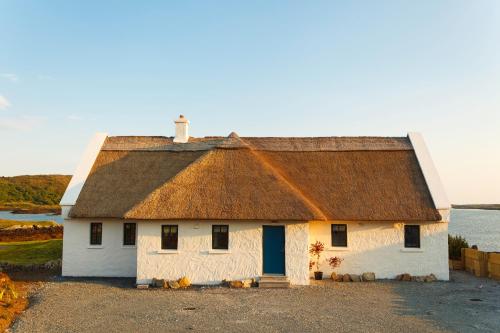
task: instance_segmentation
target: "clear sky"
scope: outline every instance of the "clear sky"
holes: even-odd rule
[[[423,133],[450,198],[455,203],[500,203],[500,1],[247,1],[79,1],[0,1],[0,175],[72,173],[88,140],[95,131],[103,131],[115,135],[174,135],[173,119],[182,113],[191,121],[191,136],[226,135],[234,130],[243,136],[317,136],[362,135],[401,136],[412,130]]]

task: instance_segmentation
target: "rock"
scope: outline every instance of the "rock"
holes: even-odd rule
[[[256,279],[254,278],[250,279],[252,280],[252,282],[251,286],[254,287],[258,287],[258,283]]]
[[[404,273],[403,275],[402,273],[401,280],[402,281],[411,281],[412,278],[410,274],[406,273]]]
[[[152,287],[157,288],[163,288],[165,280],[163,279],[159,279],[153,278],[151,284]]]
[[[169,288],[174,289],[179,289],[180,287],[179,283],[178,282],[174,280],[170,280],[169,282],[168,280],[168,284]]]
[[[375,273],[373,272],[366,272],[362,274],[362,280],[365,281],[375,281],[376,277],[375,279]]]
[[[178,285],[179,283],[180,288],[186,288],[190,286],[191,284],[190,280],[186,277],[185,276],[183,277],[178,280]]]
[[[164,289],[168,289],[169,287],[168,280],[164,280],[163,287]]]
[[[243,288],[249,288],[251,287],[253,282],[252,279],[245,279],[247,280],[242,280]]]
[[[342,281],[345,282],[350,282],[352,281],[350,275],[348,274],[344,274],[343,277]]]
[[[338,276],[336,272],[332,272],[330,278],[331,276],[331,280],[336,281],[337,281],[338,277]]]
[[[424,282],[424,281],[426,277],[424,276],[416,276],[415,278],[414,276],[414,281],[419,282]]]
[[[138,289],[148,289],[149,287],[149,285],[145,284],[137,284],[136,287]]]
[[[350,279],[351,277],[352,282],[361,282],[361,279],[359,275],[355,274],[350,274]]]
[[[226,279],[223,279],[221,283],[221,285],[225,287],[229,287],[230,285],[230,280]]]
[[[431,274],[424,277],[424,282],[433,282],[437,281],[437,279],[435,275],[433,274]]]
[[[343,280],[343,274],[338,274],[336,280],[334,281],[338,282],[342,282]]]
[[[229,283],[229,287],[232,288],[243,288],[243,282],[238,280],[233,280],[235,281],[230,281]]]

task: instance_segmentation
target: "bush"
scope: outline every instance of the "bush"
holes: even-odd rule
[[[469,246],[465,238],[459,235],[454,236],[448,235],[449,258],[455,260],[459,260],[461,257],[461,248],[469,248]]]

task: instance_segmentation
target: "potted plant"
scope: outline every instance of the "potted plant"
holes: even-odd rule
[[[314,271],[314,276],[315,280],[322,280],[323,274],[319,269],[320,258],[322,253],[324,250],[324,244],[319,241],[315,241],[317,242],[311,244],[310,246],[309,253],[310,253],[312,257],[316,259],[316,261],[310,261],[310,268],[311,270],[314,265],[316,266],[316,271]]]

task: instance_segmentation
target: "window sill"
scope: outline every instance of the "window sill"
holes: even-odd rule
[[[231,251],[227,250],[223,250],[211,249],[212,250],[208,250],[208,254],[231,254]]]
[[[177,254],[180,252],[177,250],[159,250],[155,253],[160,254]]]
[[[327,251],[334,251],[345,252],[350,251],[352,250],[348,247],[331,247],[327,248]]]
[[[137,248],[136,245],[122,245],[121,248],[126,249],[135,249]]]
[[[400,250],[401,252],[412,253],[423,253],[424,251],[423,249],[419,248],[404,248]]]
[[[86,248],[88,249],[104,249],[104,246],[100,245],[91,245]]]

